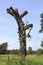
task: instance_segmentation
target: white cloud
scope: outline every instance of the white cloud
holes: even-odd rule
[[[19,49],[19,43],[18,39],[15,39],[2,36],[1,38],[0,36],[0,44],[2,44],[4,42],[8,42],[8,49]]]

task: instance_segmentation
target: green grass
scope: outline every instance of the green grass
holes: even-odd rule
[[[36,55],[28,55],[27,58],[28,58],[27,61],[21,61],[20,58],[20,57],[21,56],[12,54],[10,55],[0,55],[0,65],[26,65],[26,62],[27,62],[27,65],[43,65],[43,55],[38,55],[40,56]]]
[[[35,62],[39,62],[43,63],[43,55],[38,55],[40,56],[34,55],[30,55],[29,54],[28,59]]]
[[[33,63],[35,65],[43,65],[43,55],[38,55],[40,56],[36,55],[29,55],[28,57],[28,61],[32,64]]]

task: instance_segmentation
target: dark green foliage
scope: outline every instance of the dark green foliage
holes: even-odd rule
[[[43,53],[43,49],[38,49],[37,51],[37,55],[42,55]]]
[[[41,18],[43,18],[43,12],[41,15]]]
[[[43,32],[43,12],[41,15],[41,22],[40,20],[41,23],[40,25],[41,27],[39,32],[41,32],[39,33]]]
[[[20,51],[18,49],[14,50],[15,49],[11,50],[7,50],[7,54],[19,54]]]
[[[28,54],[32,54],[32,47],[29,47],[28,52]]]
[[[15,50],[11,50],[11,53],[14,54],[19,54],[20,51],[17,49]]]
[[[27,54],[37,54],[37,51],[36,50],[32,50],[32,47],[29,47],[27,51]]]
[[[41,47],[43,47],[43,40],[41,43]]]
[[[7,53],[7,49],[8,43],[6,41],[4,44],[3,42],[0,46],[0,54],[6,54]]]
[[[37,54],[37,53],[36,49],[34,52],[32,49],[32,54]]]

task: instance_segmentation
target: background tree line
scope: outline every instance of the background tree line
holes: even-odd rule
[[[3,42],[0,46],[0,54],[20,54],[20,50],[18,49],[16,49],[8,50],[8,43],[6,41],[4,44]],[[27,54],[35,54],[39,55],[43,54],[43,49],[42,49],[40,48],[36,50],[32,50],[32,47],[29,47],[27,51]],[[43,40],[40,45],[41,45],[42,48],[43,48]]]

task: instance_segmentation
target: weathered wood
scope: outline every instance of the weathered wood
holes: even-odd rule
[[[15,9],[14,10],[11,6],[10,8],[7,8],[7,13],[8,13],[14,17],[15,18],[18,25],[18,31],[19,37],[20,47],[20,51],[21,59],[24,60],[25,60],[25,56],[27,55],[26,48],[26,37],[30,37],[29,32],[27,36],[26,34],[26,30],[33,27],[33,24],[29,24],[25,26],[24,22],[22,21],[22,17],[23,17],[29,12],[25,11],[20,15],[17,8]]]
[[[34,24],[29,24],[25,26],[24,27],[25,31],[26,30],[30,28],[31,27],[32,29],[33,25]]]
[[[23,17],[29,12],[25,11],[20,15],[20,19],[22,19],[22,17]]]

